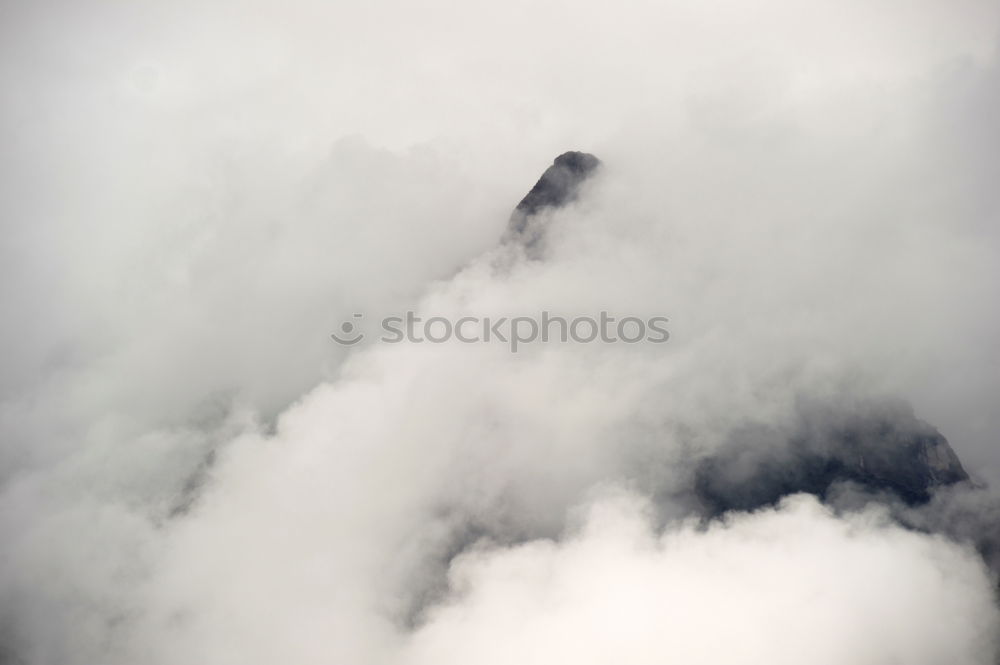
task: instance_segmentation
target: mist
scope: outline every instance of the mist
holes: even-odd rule
[[[1000,170],[1000,7],[991,2],[766,2],[735,7],[693,2],[463,3],[170,2],[0,2],[0,272],[0,664],[381,663],[827,662],[992,663],[997,661],[1000,432],[1000,271],[996,175]],[[851,483],[714,510],[698,490],[705,465],[722,459],[718,488],[739,492],[764,480],[765,463],[798,464],[795,437],[862,419],[902,432],[944,437],[970,478],[938,487],[916,505]],[[380,343],[378,321],[408,311],[440,317],[666,316],[671,337],[664,344],[538,343]],[[571,149],[595,154],[602,165],[572,200],[537,215],[545,241],[530,251],[504,240],[512,210],[557,156]],[[345,321],[358,321],[365,341],[346,347],[330,338]]]

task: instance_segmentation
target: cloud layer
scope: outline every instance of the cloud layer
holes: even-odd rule
[[[914,513],[841,502],[836,513],[803,496],[758,513],[703,524],[689,488],[698,461],[731,443],[734,432],[788,430],[803,399],[849,405],[900,397],[945,434],[976,480],[999,480],[996,341],[1000,333],[996,194],[999,12],[994,3],[784,2],[724,8],[698,3],[371,3],[361,7],[301,0],[293,3],[174,3],[161,7],[47,1],[0,8],[0,127],[6,148],[0,159],[0,311],[5,358],[0,387],[0,663],[345,663],[761,661],[993,663],[997,628],[992,575],[968,544],[993,525],[997,502],[984,491],[955,488]],[[334,345],[328,335],[358,311],[368,324],[410,308],[429,315],[624,315],[669,317],[671,338],[665,345],[530,345],[513,355],[505,345]],[[547,216],[546,258],[531,262],[498,244],[512,209],[556,155],[570,148],[594,152],[605,165],[576,202]]]

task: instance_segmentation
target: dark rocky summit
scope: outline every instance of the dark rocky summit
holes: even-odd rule
[[[544,207],[559,207],[570,201],[575,197],[581,183],[591,175],[601,164],[600,160],[592,154],[574,151],[570,151],[562,154],[555,159],[553,165],[548,168],[534,186],[516,207],[516,211],[524,215],[534,215]]]
[[[594,155],[582,152],[572,151],[559,155],[518,205],[512,213],[504,240],[522,243],[527,250],[536,250],[543,234],[543,228],[537,222],[536,216],[546,210],[561,207],[575,200],[584,181],[591,177],[601,165],[601,161]]]

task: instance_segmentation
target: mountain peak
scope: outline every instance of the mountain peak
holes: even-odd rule
[[[594,174],[601,165],[600,159],[589,153],[577,151],[568,151],[557,157],[527,194],[519,203],[511,215],[505,239],[519,242],[529,249],[534,248],[541,238],[543,230],[540,225],[533,223],[533,218],[543,210],[561,207],[575,200],[582,184]]]

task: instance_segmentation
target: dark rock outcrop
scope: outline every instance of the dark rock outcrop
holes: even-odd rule
[[[789,434],[769,428],[747,428],[733,435],[730,442],[717,454],[702,461],[695,472],[695,493],[710,516],[733,510],[745,511],[775,504],[784,496],[796,493],[809,493],[826,500],[831,491],[852,483],[855,489],[867,494],[897,498],[911,507],[928,503],[936,488],[968,480],[969,476],[945,438],[933,427],[917,419],[907,405],[881,405],[845,412],[813,408],[799,415],[799,421]]]
[[[514,210],[510,218],[504,240],[510,242],[520,242],[531,254],[537,252],[544,230],[537,220],[538,215],[548,209],[561,207],[575,200],[579,193],[581,185],[597,171],[601,164],[600,160],[592,154],[581,152],[571,151],[559,155]]]

